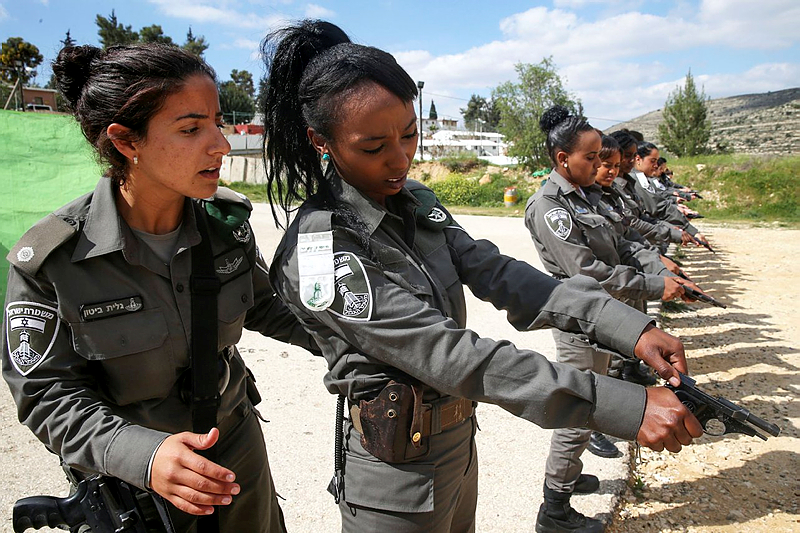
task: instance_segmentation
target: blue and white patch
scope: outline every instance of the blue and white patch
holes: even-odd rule
[[[322,311],[328,308],[333,302],[335,297],[334,288],[334,280],[333,231],[328,231],[311,233],[299,233],[297,246],[299,290],[300,297],[304,306],[311,311]]]
[[[587,214],[590,212],[588,208],[582,206],[576,205],[575,208],[575,212],[578,214]]]
[[[560,207],[558,208],[554,208],[544,214],[544,219],[548,227],[556,237],[562,240],[566,240],[572,231],[573,223],[572,219],[566,209]]]
[[[345,319],[359,321],[368,321],[371,317],[373,306],[373,301],[370,283],[361,260],[352,252],[336,252],[334,256],[335,282],[335,298],[328,310],[332,313]]]
[[[39,303],[22,301],[8,303],[6,310],[6,326],[8,351],[12,365],[21,375],[26,376],[44,361],[55,342],[57,336],[59,322],[56,308]]]

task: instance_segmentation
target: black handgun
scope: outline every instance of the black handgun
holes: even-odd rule
[[[686,296],[693,300],[697,300],[722,308],[727,308],[727,306],[712,297],[698,291],[686,285],[682,285]]]
[[[710,251],[715,254],[716,253],[715,251],[707,241],[700,240],[695,237],[690,235],[690,236],[694,243],[698,244],[704,247]]]
[[[779,427],[754,415],[747,410],[721,397],[713,397],[697,388],[695,380],[680,373],[681,384],[677,388],[667,383],[667,388],[671,389],[682,403],[691,411],[698,420],[707,434],[716,436],[732,433],[740,433],[761,438],[767,441],[767,437],[755,430],[752,426],[762,430],[773,436],[777,436],[781,433]]]
[[[34,496],[21,499],[16,502],[13,509],[13,526],[15,533],[21,533],[31,528],[38,529],[43,527],[58,528],[69,528],[70,532],[86,531],[86,525],[92,533],[175,533],[172,523],[163,500],[158,496],[131,486],[117,478],[95,475],[79,482],[74,493],[70,497],[60,498],[49,496]]]

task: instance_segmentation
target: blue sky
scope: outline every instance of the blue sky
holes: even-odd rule
[[[669,2],[657,0],[555,0],[548,2],[446,0],[301,1],[287,0],[0,0],[0,42],[17,35],[36,45],[49,63],[55,56],[68,28],[78,44],[98,44],[95,15],[108,16],[114,8],[119,21],[136,29],[158,23],[176,41],[183,42],[189,26],[211,44],[205,56],[224,81],[233,69],[247,69],[259,78],[263,70],[256,50],[265,33],[288,20],[306,17],[325,18],[341,26],[355,41],[391,51],[414,79],[426,81],[423,95],[425,116],[433,98],[439,114],[461,119],[459,111],[473,92],[488,97],[493,87],[515,78],[514,63],[536,63],[551,54],[568,89],[583,101],[586,114],[595,126],[603,128],[660,107],[689,69],[711,98],[800,87],[800,2],[793,0],[702,0]],[[40,68],[39,83],[49,80],[49,67]]]

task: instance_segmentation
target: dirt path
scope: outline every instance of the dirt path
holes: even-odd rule
[[[713,295],[728,305],[727,310],[693,304],[691,311],[666,313],[664,327],[684,341],[692,374],[706,392],[725,397],[783,428],[780,436],[764,442],[751,436],[704,437],[678,455],[641,449],[641,462],[635,466],[633,477],[611,531],[618,533],[649,531],[734,532],[771,532],[800,531],[800,442],[798,431],[800,427],[800,312],[800,231],[726,226],[706,226],[704,232],[715,246],[718,254],[690,249],[682,261],[688,274]]]

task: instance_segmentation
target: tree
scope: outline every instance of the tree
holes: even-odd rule
[[[242,119],[252,119],[255,111],[255,104],[253,99],[240,87],[234,81],[227,81],[219,84],[219,96],[221,109],[225,117],[233,116],[232,122],[235,123],[241,121],[234,117],[238,116]]]
[[[582,104],[566,91],[551,56],[536,64],[516,63],[515,68],[519,78],[518,82],[505,82],[493,90],[492,97],[500,117],[498,129],[512,143],[507,154],[518,159],[522,165],[531,170],[550,165],[550,160],[545,147],[545,137],[539,126],[540,117],[551,106],[559,104],[578,114],[582,114]]]
[[[185,42],[182,47],[189,52],[199,57],[202,57],[203,53],[209,46],[205,40],[204,36],[195,37],[190,26],[189,28]]]
[[[76,41],[72,38],[70,34],[70,30],[68,29],[66,33],[66,35],[64,39],[60,41],[63,47],[71,47],[76,45]]]
[[[255,97],[254,83],[252,74],[245,70],[240,71],[235,69],[232,69],[230,77],[234,84],[241,89],[252,99]]]
[[[429,112],[429,117],[427,117],[431,120],[437,120],[438,118],[438,114],[436,110],[435,104],[433,100],[431,100],[431,104]]]
[[[704,152],[710,136],[710,122],[707,117],[707,98],[702,90],[698,93],[690,70],[686,76],[684,88],[679,86],[668,97],[662,113],[663,121],[658,127],[659,139],[666,149],[679,157],[697,155]]]
[[[0,78],[3,81],[14,84],[19,76],[23,85],[27,84],[37,74],[35,70],[27,70],[34,69],[42,63],[43,57],[36,46],[23,40],[21,37],[9,37],[0,47]],[[20,60],[22,63],[22,69],[15,64]]]
[[[480,128],[484,131],[495,131],[500,120],[499,110],[495,103],[494,99],[488,100],[484,97],[474,94],[470,98],[466,108],[461,108],[460,111],[464,119],[465,129],[474,131]]]
[[[138,32],[132,30],[131,25],[123,26],[118,20],[113,9],[109,19],[98,14],[96,17],[96,24],[98,27],[98,33],[101,45],[105,48],[116,45],[126,45],[138,42],[139,38]]]
[[[139,40],[144,43],[159,43],[169,45],[174,44],[172,38],[164,34],[161,26],[154,24],[153,25],[141,28],[139,32]]]

